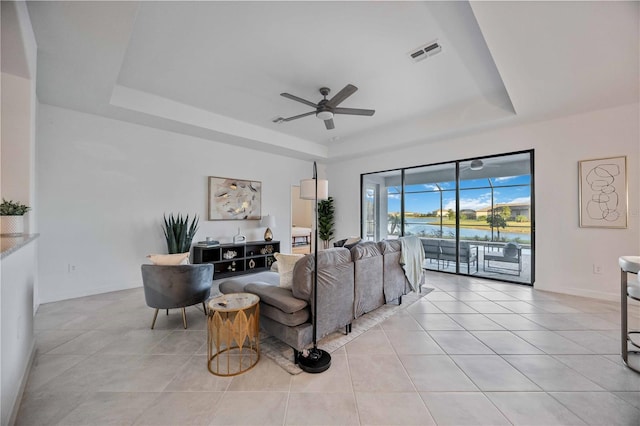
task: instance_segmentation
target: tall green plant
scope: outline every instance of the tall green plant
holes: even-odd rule
[[[168,218],[163,214],[164,224],[163,229],[167,244],[169,254],[182,253],[188,252],[190,249],[192,240],[198,228],[199,219],[196,214],[189,225],[189,214],[185,218],[179,213],[176,218],[172,212]]]
[[[319,237],[323,242],[323,246],[325,249],[329,247],[329,242],[334,236],[335,228],[334,230],[335,220],[335,211],[332,197],[327,197],[329,198],[318,202],[318,233]]]

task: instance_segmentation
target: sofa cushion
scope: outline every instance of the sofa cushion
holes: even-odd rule
[[[370,241],[364,241],[356,245],[351,248],[351,255],[354,262],[361,259],[373,257],[378,256],[383,256],[379,248],[377,243]]]
[[[299,254],[289,254],[275,253],[274,256],[278,264],[278,272],[280,276],[279,286],[286,289],[290,289],[292,287],[293,271],[294,266],[298,260],[299,260],[305,255]]]
[[[311,300],[312,288],[312,275],[314,263],[313,254],[307,254],[301,260],[296,263],[293,273],[293,285],[292,289],[294,297],[308,301]],[[318,252],[318,268],[319,274],[328,274],[337,273],[341,264],[351,263],[351,254],[349,250],[345,248],[331,248]],[[326,279],[332,279],[328,275]]]
[[[308,321],[310,317],[310,313],[309,309],[304,309],[291,313],[286,313],[279,309],[271,305],[260,302],[260,310],[261,322],[264,317],[270,318],[278,323],[291,327],[294,327],[303,324]]]
[[[255,294],[259,296],[262,302],[273,306],[288,314],[301,310],[307,307],[308,305],[306,301],[293,297],[291,290],[271,285],[266,283],[254,282],[256,283],[247,284],[244,289],[247,292]]]
[[[267,271],[249,275],[239,276],[222,281],[219,285],[220,292],[224,294],[233,293],[245,292],[245,285],[255,282],[260,282],[264,285],[278,286],[280,281],[278,273]]]
[[[147,256],[154,265],[182,265],[189,264],[189,258],[190,252],[184,252],[186,253],[170,254],[151,254]]]

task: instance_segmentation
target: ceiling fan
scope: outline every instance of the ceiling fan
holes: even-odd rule
[[[330,99],[326,99],[330,92],[330,88],[323,87],[318,90],[324,98],[316,104],[307,100],[301,98],[287,93],[281,93],[282,96],[309,106],[316,109],[313,111],[287,118],[279,117],[272,121],[278,123],[286,122],[315,114],[317,118],[323,120],[327,129],[330,130],[335,128],[333,118],[335,114],[370,116],[374,115],[375,110],[366,109],[342,108],[337,106],[359,89],[355,85],[348,84]]]

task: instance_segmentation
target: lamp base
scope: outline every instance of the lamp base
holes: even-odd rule
[[[308,351],[307,357],[300,353],[297,359],[298,364],[300,368],[304,371],[308,373],[320,373],[326,371],[330,367],[331,363],[331,355],[327,352],[321,349],[313,348]]]
[[[267,226],[267,228],[264,235],[264,240],[268,242],[273,240],[273,234],[271,230]]]

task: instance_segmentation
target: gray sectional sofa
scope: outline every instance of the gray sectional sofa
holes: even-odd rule
[[[410,287],[399,261],[400,242],[392,241],[372,242],[363,242],[351,248],[332,248],[318,252],[318,292],[317,339],[340,329],[350,330],[352,320],[389,302],[401,303],[401,297],[409,291]],[[296,263],[293,270],[293,285],[291,289],[279,287],[280,278],[277,272],[263,272],[225,280],[218,285],[222,293],[248,292],[260,296],[261,327],[269,334],[283,341],[298,352],[312,344],[312,325],[311,310],[313,306],[313,255],[307,254]]]

